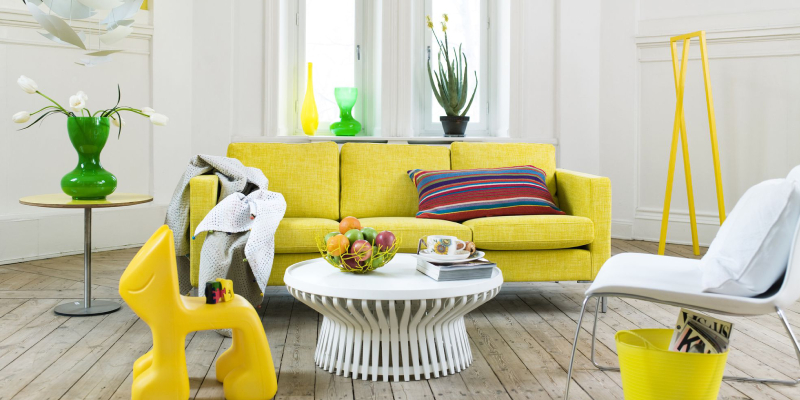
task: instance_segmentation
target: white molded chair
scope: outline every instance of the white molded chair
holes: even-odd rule
[[[568,398],[574,359],[583,318],[587,305],[591,299],[596,298],[597,302],[594,314],[594,325],[592,330],[591,361],[598,369],[606,371],[619,371],[619,367],[601,366],[595,360],[595,339],[601,297],[623,297],[643,300],[714,313],[735,316],[761,315],[777,312],[794,346],[797,357],[800,363],[800,346],[782,310],[800,299],[800,222],[795,229],[793,244],[787,269],[783,279],[762,295],[754,297],[741,297],[702,292],[702,275],[700,260],[645,254],[627,253],[612,257],[604,264],[592,285],[586,291],[574,338],[564,398]],[[777,380],[742,377],[724,376],[724,380],[793,385],[800,383],[800,379],[788,380]]]

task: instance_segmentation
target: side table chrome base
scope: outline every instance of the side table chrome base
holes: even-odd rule
[[[56,314],[60,315],[77,317],[82,316],[90,316],[106,314],[114,312],[121,308],[120,304],[112,301],[100,300],[93,300],[89,307],[85,307],[84,301],[74,301],[57,306],[54,310]]]
[[[55,314],[67,316],[90,316],[106,314],[118,311],[121,307],[120,303],[104,300],[93,300],[91,293],[91,254],[92,248],[91,244],[92,230],[92,208],[84,208],[84,291],[84,301],[73,301],[57,306],[54,310]]]

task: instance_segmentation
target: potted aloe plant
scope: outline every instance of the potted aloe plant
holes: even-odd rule
[[[107,141],[111,124],[118,128],[118,138],[125,123],[119,112],[130,112],[149,118],[153,124],[163,126],[167,124],[168,118],[149,107],[139,109],[120,105],[121,91],[118,84],[118,102],[113,108],[99,110],[93,113],[85,106],[89,98],[82,90],[69,98],[68,109],[38,90],[36,82],[22,75],[17,81],[22,90],[30,94],[38,94],[53,103],[34,112],[21,111],[14,114],[11,119],[16,123],[27,123],[31,117],[41,113],[38,118],[20,130],[26,129],[49,116],[56,114],[63,114],[67,116],[67,128],[70,140],[78,155],[78,165],[61,179],[62,191],[76,200],[94,200],[103,199],[116,190],[117,180],[113,174],[103,168],[100,162],[100,154]]]
[[[437,101],[444,110],[447,115],[439,117],[446,137],[465,137],[465,132],[469,119],[466,115],[470,108],[478,86],[477,74],[475,70],[475,83],[472,94],[467,104],[468,90],[468,71],[466,54],[462,53],[460,44],[457,51],[453,46],[453,59],[450,58],[447,30],[448,15],[443,13],[443,20],[440,25],[444,36],[444,42],[439,40],[430,16],[426,17],[428,27],[432,32],[439,46],[439,50],[437,58],[438,64],[438,70],[432,71],[431,60],[428,61],[428,73],[432,90]]]

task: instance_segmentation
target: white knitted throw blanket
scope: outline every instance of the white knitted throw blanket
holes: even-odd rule
[[[255,306],[260,305],[272,267],[274,252],[274,234],[286,210],[286,204],[282,194],[267,191],[268,181],[260,169],[245,166],[238,160],[221,156],[199,155],[192,159],[174,193],[167,211],[166,223],[174,233],[181,294],[186,294],[191,290],[189,260],[189,240],[200,232],[209,231],[201,250],[199,278],[199,294],[203,295],[205,282],[219,278],[233,279],[234,283],[234,292],[243,296]],[[189,233],[189,182],[194,176],[215,173],[220,179],[220,201],[203,220],[194,233]]]
[[[201,251],[199,278],[201,286],[206,282],[221,277],[233,280],[234,292],[241,295],[257,307],[261,304],[271,271],[274,257],[274,236],[277,228],[286,211],[286,204],[282,194],[259,189],[246,196],[241,193],[234,193],[219,202],[208,214],[198,226],[194,234],[198,235],[203,232],[208,232]]]

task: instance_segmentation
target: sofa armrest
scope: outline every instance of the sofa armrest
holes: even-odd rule
[[[591,253],[592,265],[592,280],[596,276],[603,263],[610,257],[611,239],[611,186],[609,178],[603,177],[561,169],[556,169],[556,175],[557,195],[560,207],[566,214],[586,217],[593,220],[595,239],[588,247]]]
[[[204,218],[217,203],[218,197],[219,177],[215,175],[202,175],[194,177],[190,181],[190,206],[189,210],[190,222],[190,233],[193,237],[190,243],[190,280],[193,287],[199,287],[199,273],[200,253],[207,233],[204,232],[194,238],[194,233],[197,227]]]

